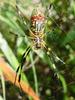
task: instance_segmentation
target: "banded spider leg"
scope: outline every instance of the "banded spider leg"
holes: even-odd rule
[[[53,52],[52,49],[47,46],[44,46],[46,52],[51,61],[51,64],[54,71],[58,78],[59,78],[59,72],[57,67],[56,66],[55,62],[59,62],[58,61],[62,63],[63,64],[65,64],[65,62],[59,58],[56,54],[56,53]]]
[[[16,82],[17,74],[19,73],[18,77],[18,81],[20,84],[22,70],[25,62],[26,60],[27,55],[30,53],[31,49],[30,45],[28,48],[27,46],[27,48],[23,55],[22,54],[21,62],[16,71],[16,74],[14,84]]]

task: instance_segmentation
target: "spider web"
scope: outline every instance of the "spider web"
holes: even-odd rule
[[[43,8],[44,12],[46,12],[45,14],[46,14],[46,17],[48,17],[50,21],[51,19],[52,23],[54,23],[55,24],[55,27],[54,26],[52,27],[53,30],[52,31],[55,30],[55,28],[58,28],[58,30],[60,30],[60,33],[66,33],[66,31],[65,30],[63,30],[63,26],[60,26],[61,24],[59,25],[59,23],[58,24],[56,20],[59,20],[60,19],[60,16],[59,15],[62,9],[58,10],[59,8],[62,5],[63,2],[61,1],[58,2],[58,5],[59,7],[56,6],[57,4],[55,5],[54,3],[56,2],[51,2],[51,1],[48,1],[47,4],[44,4],[45,0],[16,0],[16,3],[19,8],[25,16],[31,16],[32,12],[34,8],[40,7],[41,10]],[[54,35],[52,34],[52,39]],[[28,11],[29,15],[27,14]],[[51,30],[51,29],[48,29]],[[66,2],[67,3],[67,1]],[[29,28],[29,27],[27,26]],[[59,12],[58,12],[59,11]],[[50,34],[51,35],[51,34]],[[56,36],[56,35],[55,35]],[[55,37],[56,38],[56,37]]]

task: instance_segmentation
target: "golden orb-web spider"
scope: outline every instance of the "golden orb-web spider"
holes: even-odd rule
[[[47,21],[46,17],[44,13],[38,10],[38,8],[36,9],[34,9],[31,16],[30,21],[31,21],[30,28],[28,26],[29,32],[29,37],[31,40],[32,41],[31,46],[28,46],[26,50],[25,51],[25,52],[22,56],[21,62],[16,71],[16,75],[15,80],[16,81],[17,74],[19,71],[20,69],[20,72],[18,78],[18,82],[20,83],[21,78],[21,74],[23,67],[24,64],[26,60],[27,55],[29,54],[32,49],[33,48],[37,50],[41,49],[45,49],[45,51],[46,51],[48,56],[51,57],[52,62],[55,69],[55,65],[53,60],[55,59],[63,63],[64,65],[64,62],[53,52],[51,48],[49,48],[45,42],[45,35],[46,35],[44,31],[45,27],[45,24]],[[21,12],[17,5],[16,6],[17,11],[18,15],[22,18],[24,24],[27,25],[24,19],[23,13]],[[50,4],[49,8],[51,6]]]

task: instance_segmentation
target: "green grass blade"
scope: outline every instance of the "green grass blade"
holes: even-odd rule
[[[6,96],[5,87],[5,83],[3,75],[1,69],[0,71],[1,81],[2,83],[3,95],[4,100],[6,100]]]
[[[3,99],[0,95],[0,100],[4,100]]]
[[[19,63],[18,63],[17,59],[8,45],[7,41],[3,38],[2,34],[0,32],[0,48],[4,54],[5,56],[6,57],[13,68],[13,69],[17,69],[15,68],[17,67]]]
[[[38,83],[37,76],[34,63],[33,64],[34,60],[33,62],[33,56],[31,52],[30,51],[30,56],[32,65],[32,69],[34,77],[35,89],[37,95],[39,95],[38,88]]]
[[[13,53],[7,42],[3,37],[1,33],[0,34],[0,48],[4,54],[4,55],[14,70],[16,70],[19,64],[18,60],[17,59]],[[27,82],[28,82],[26,77],[24,73],[22,76],[24,77],[22,77],[24,81],[25,80]]]
[[[25,34],[21,28],[22,27],[18,27],[20,26],[13,20],[9,18],[3,17],[5,16],[0,15],[0,20],[7,24],[8,25],[12,28],[14,33],[21,36],[24,36]]]

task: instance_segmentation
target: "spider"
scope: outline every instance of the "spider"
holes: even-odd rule
[[[38,10],[39,9],[34,9],[31,16],[30,20],[31,24],[30,22],[30,28],[27,26],[29,31],[29,37],[31,41],[31,45],[27,47],[27,48],[22,56],[21,62],[18,67],[16,71],[16,76],[17,78],[17,73],[20,71],[18,78],[18,82],[20,83],[21,78],[21,74],[24,64],[26,60],[26,58],[32,49],[32,48],[36,50],[43,49],[44,49],[49,57],[50,57],[53,64],[52,64],[55,69],[54,59],[56,59],[58,61],[62,62],[64,65],[64,63],[53,51],[50,47],[48,47],[45,41],[45,37],[46,35],[44,31],[45,29],[45,25],[47,21],[47,19],[44,13]],[[27,25],[26,22],[24,18],[24,15],[23,14],[17,5],[16,4],[16,8],[18,15],[22,18],[24,25],[25,23],[25,27]],[[51,4],[49,7],[50,10],[51,6]],[[15,79],[16,81],[16,78]]]

